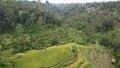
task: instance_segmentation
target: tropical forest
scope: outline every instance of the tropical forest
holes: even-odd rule
[[[120,1],[97,2],[77,3],[52,3],[48,0],[44,2],[44,3],[39,0],[35,1],[25,0],[0,0],[0,68],[120,68]]]

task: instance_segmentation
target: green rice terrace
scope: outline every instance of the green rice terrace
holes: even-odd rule
[[[64,45],[58,46],[48,47],[48,48],[41,50],[30,50],[25,53],[20,53],[13,55],[12,54],[9,58],[10,63],[11,61],[11,67],[9,68],[27,68],[25,67],[34,68],[114,68],[114,66],[111,62],[112,56],[107,49],[108,48],[105,48],[97,44],[91,44],[91,46],[86,46],[80,45],[73,43],[69,43]],[[7,50],[3,52],[8,52],[10,54],[9,52],[13,51],[11,50]],[[105,60],[107,59],[108,61]],[[45,61],[46,60],[48,61]]]

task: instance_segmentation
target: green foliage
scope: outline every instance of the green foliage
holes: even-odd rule
[[[58,44],[58,38],[56,37],[54,37],[51,42],[52,42],[52,45],[54,45]]]
[[[21,24],[18,24],[16,27],[16,33],[18,33],[19,34],[24,32],[24,30]]]
[[[120,68],[120,59],[117,64],[117,67]]]
[[[85,22],[79,21],[72,23],[70,26],[79,30],[82,30],[84,28],[85,24]]]
[[[120,41],[119,43],[120,37],[120,30],[119,26],[120,18],[120,12],[119,6],[120,8],[120,2],[108,2],[94,3],[78,4],[77,3],[73,4],[50,4],[47,0],[47,3],[46,4],[34,2],[25,2],[12,0],[8,0],[6,1],[0,1],[0,46],[0,50],[3,51],[12,48],[14,48],[16,52],[26,52],[27,50],[38,49],[36,50],[42,49],[46,49],[46,47],[72,42],[80,44],[96,43],[96,41],[100,42],[100,44],[102,44],[108,47],[113,48],[113,54],[115,55],[118,62],[117,66],[118,65],[119,67],[119,60]]]
[[[38,5],[37,4],[37,3],[30,2],[28,3],[23,2],[19,1],[1,1],[0,4],[0,34],[3,33],[14,33],[15,31],[15,27],[18,27],[18,24],[29,26],[27,25],[33,25],[33,23],[42,23],[39,25],[44,25],[42,24],[46,25],[51,24],[56,25],[60,25],[61,21],[59,18],[54,15],[50,13],[45,11],[44,8],[40,7],[45,5],[42,4]]]
[[[102,40],[101,43],[107,46],[109,46],[115,48],[115,49],[120,47],[120,41],[119,43],[120,38],[120,34],[119,36],[120,31],[119,28],[116,28],[115,30],[107,33]]]
[[[31,48],[31,42],[30,37],[26,35],[22,35],[22,36],[17,39],[19,40],[17,40],[13,43],[12,47],[16,49],[16,51],[20,52],[24,52],[24,51],[32,49]]]
[[[0,68],[12,68],[9,66],[11,66],[9,61],[6,59],[0,59]]]
[[[75,46],[72,46],[73,51],[77,52],[77,46],[73,45]]]
[[[91,68],[93,67],[89,64],[88,64],[83,68]]]

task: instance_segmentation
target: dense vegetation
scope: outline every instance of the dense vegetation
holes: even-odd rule
[[[11,65],[8,58],[12,55],[19,53],[23,53],[29,50],[37,50],[46,49],[47,47],[54,46],[67,43],[75,43],[85,45],[87,46],[90,43],[95,44],[96,42],[108,48],[111,52],[116,58],[116,63],[115,63],[117,68],[120,68],[120,19],[120,2],[112,2],[90,3],[82,4],[78,3],[72,4],[74,3],[68,4],[51,4],[48,2],[44,3],[36,2],[18,1],[13,0],[9,1],[0,1],[0,53],[0,67],[7,68],[9,68]],[[6,53],[2,53],[3,51],[10,50],[8,49],[12,50],[12,53],[8,54]]]

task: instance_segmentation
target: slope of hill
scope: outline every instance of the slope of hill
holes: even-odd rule
[[[65,44],[67,45],[59,46],[55,46],[47,48],[44,50],[31,50],[26,53],[21,54],[21,52],[19,55],[19,53],[15,55],[12,57],[10,57],[11,61],[13,62],[14,61],[16,65],[16,68],[27,68],[25,67],[33,68],[48,67],[46,68],[50,67],[54,67],[55,66],[66,59],[72,57],[73,54],[72,51],[70,51],[69,47],[73,45],[71,44]],[[21,56],[21,58],[16,58],[20,56]]]
[[[45,67],[50,68],[114,68],[114,65],[112,64],[111,63],[112,56],[107,49],[98,45],[93,44],[89,46],[84,46],[73,43],[69,43],[69,44],[62,45],[60,46],[56,46],[50,47],[44,50],[31,50],[25,53],[19,53],[10,57],[9,58],[11,62],[15,64],[15,68],[27,68],[25,67],[34,68],[47,68]],[[71,49],[71,47],[72,47],[74,46],[76,47],[76,51],[74,53]]]
[[[120,1],[114,2],[87,3],[85,4],[74,3],[68,4],[46,4],[35,2],[10,0],[2,1],[0,0],[0,68],[11,68],[9,67],[18,68],[24,68],[28,67],[35,68],[43,67],[62,68],[111,68],[120,68],[120,15]],[[114,59],[115,64],[111,64],[111,59]],[[103,47],[100,45],[103,45],[107,47]],[[73,48],[71,52],[71,47]],[[61,45],[59,46],[56,45]]]

